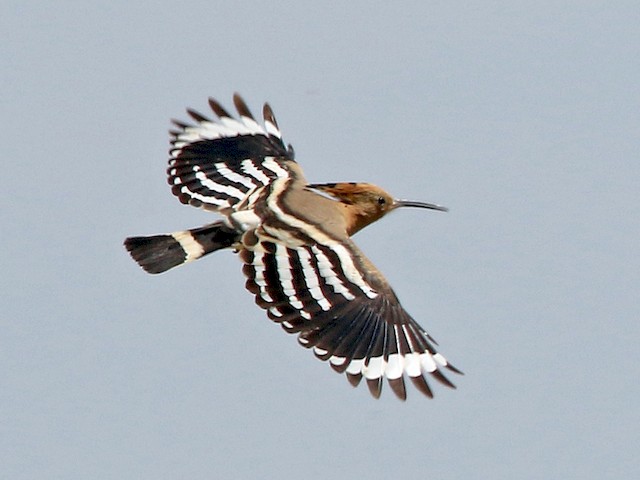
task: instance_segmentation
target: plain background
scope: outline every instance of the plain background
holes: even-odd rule
[[[0,10],[1,111],[0,476],[7,479],[352,478],[630,479],[640,477],[639,294],[640,12],[637,2],[290,2],[4,1]],[[230,106],[233,91],[241,92],[257,116],[267,99],[310,181],[363,181],[380,184],[398,197],[445,204],[451,212],[399,211],[357,235],[357,242],[389,279],[409,312],[439,341],[443,354],[465,373],[454,392],[435,384],[436,399],[430,401],[411,389],[407,403],[399,402],[387,387],[378,401],[348,383],[268,320],[245,290],[239,261],[228,251],[157,277],[146,275],[132,262],[121,245],[126,236],[174,231],[211,222],[211,214],[182,205],[171,195],[165,179],[170,117],[185,119],[185,107],[206,111],[208,95]]]

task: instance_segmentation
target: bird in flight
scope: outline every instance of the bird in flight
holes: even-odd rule
[[[255,297],[256,303],[288,333],[297,334],[298,341],[338,372],[343,373],[354,387],[364,378],[373,397],[380,397],[384,376],[398,398],[406,399],[405,376],[427,397],[434,396],[426,377],[430,377],[451,388],[456,388],[443,373],[444,368],[460,374],[436,349],[436,342],[404,309],[384,276],[350,239],[352,235],[397,208],[412,207],[446,211],[444,207],[435,204],[395,199],[379,187],[364,182],[309,184],[294,157],[293,148],[285,144],[271,108],[265,103],[262,123],[258,123],[241,97],[236,93],[233,99],[238,115],[234,118],[215,100],[209,98],[209,104],[217,118],[211,119],[191,109],[186,110],[194,122],[190,124],[174,120],[167,175],[172,192],[183,203],[218,213],[223,219],[201,227],[169,234],[126,238],[124,245],[136,262],[148,273],[158,274],[221,249],[232,249],[239,254],[247,280],[246,287]]]

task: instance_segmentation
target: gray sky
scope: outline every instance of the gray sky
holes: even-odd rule
[[[0,8],[1,116],[3,140],[0,358],[0,463],[4,478],[170,479],[175,478],[395,478],[590,479],[639,477],[639,292],[640,10],[634,2],[467,2],[464,7],[446,2],[103,2],[30,2],[5,0]],[[357,235],[357,243],[389,278],[407,310],[438,340],[444,355],[465,372],[454,392],[436,385],[434,401],[410,391],[407,403],[397,401],[388,387],[376,402],[363,385],[356,390],[268,319],[245,290],[239,260],[226,251],[158,277],[145,275],[120,246],[125,236],[167,232],[211,222],[211,214],[178,204],[165,181],[170,117],[185,119],[185,106],[205,111],[209,95],[230,106],[232,92],[240,91],[256,114],[267,99],[310,181],[361,180],[379,184],[399,197],[445,204],[451,212],[399,211]]]

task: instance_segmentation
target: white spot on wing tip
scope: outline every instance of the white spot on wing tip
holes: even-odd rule
[[[404,369],[409,377],[416,377],[421,375],[420,356],[416,353],[409,353],[404,356]]]
[[[437,368],[437,365],[432,356],[432,355],[427,352],[426,353],[420,354],[420,359],[422,367],[422,369],[426,372],[430,373],[434,372]]]
[[[356,375],[361,372],[364,364],[364,359],[358,359],[356,360],[352,360],[346,370],[346,372],[352,375]]]
[[[438,353],[437,353],[433,355],[433,358],[438,365],[443,366],[447,366],[448,363],[446,359],[442,354]]]
[[[399,378],[402,376],[404,368],[404,357],[399,354],[389,354],[387,362],[387,366],[385,372],[386,377],[392,380]]]
[[[346,359],[345,357],[332,356],[329,360],[332,365],[339,366],[343,365]]]
[[[385,369],[385,362],[383,356],[370,358],[366,365],[362,370],[363,373],[366,379],[377,379],[381,377],[384,373]]]

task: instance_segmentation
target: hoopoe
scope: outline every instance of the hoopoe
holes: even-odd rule
[[[127,238],[124,243],[134,260],[148,273],[158,274],[221,249],[232,249],[239,254],[247,280],[246,287],[255,297],[256,303],[287,332],[297,334],[299,343],[308,348],[338,372],[345,373],[351,385],[357,386],[364,377],[373,397],[380,397],[383,376],[399,399],[406,400],[405,375],[425,395],[432,397],[432,391],[425,378],[427,373],[448,387],[455,388],[442,372],[443,367],[460,374],[435,348],[436,342],[404,309],[382,273],[367,259],[349,237],[397,208],[414,207],[446,211],[444,207],[428,203],[397,200],[377,186],[365,183],[341,183],[309,184],[295,160],[291,145],[286,146],[271,108],[264,104],[262,125],[257,122],[240,96],[235,93],[234,103],[239,115],[235,119],[215,100],[209,98],[209,105],[218,118],[212,120],[191,109],[186,110],[195,124],[174,121],[167,178],[173,193],[183,203],[219,213],[223,219],[199,228],[163,235]]]

